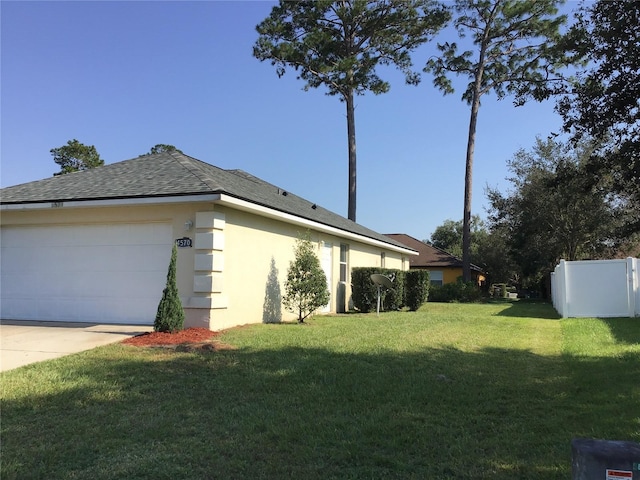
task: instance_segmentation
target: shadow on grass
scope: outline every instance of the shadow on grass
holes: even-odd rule
[[[561,318],[550,303],[537,300],[517,300],[511,301],[511,305],[497,314],[499,316],[526,318],[551,319],[556,320]]]
[[[11,393],[20,383],[31,384],[38,369],[26,368],[6,374],[2,406],[3,478],[179,479],[250,478],[358,479],[362,478],[565,479],[570,477],[570,442],[573,436],[639,440],[638,418],[640,362],[638,356],[613,359],[580,359],[566,356],[544,357],[525,351],[487,348],[472,353],[446,348],[407,353],[358,354],[292,347],[272,350],[244,350],[187,354],[115,345],[83,355],[48,363],[53,390],[36,386],[17,399]]]
[[[599,319],[604,323],[605,323],[618,343],[622,343],[632,345],[640,344],[640,318],[611,318]]]

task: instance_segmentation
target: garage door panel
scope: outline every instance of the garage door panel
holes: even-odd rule
[[[2,306],[4,311],[5,303],[14,298],[19,298],[23,290],[22,287],[32,276],[24,273],[15,273],[11,275],[4,275],[4,270],[5,262],[3,258],[2,265],[3,272],[1,281],[2,295]]]
[[[165,283],[172,247],[172,232],[170,224],[118,224],[114,225],[92,225],[32,227],[2,227],[1,292],[0,314],[2,318],[77,321],[152,323]]]
[[[33,302],[23,298],[16,298],[6,299],[2,298],[2,318],[21,318],[20,315],[30,315],[30,317],[25,318],[37,318],[37,310]]]

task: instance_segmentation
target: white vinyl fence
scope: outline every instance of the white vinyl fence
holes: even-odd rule
[[[639,264],[638,258],[629,258],[622,260],[575,261],[568,262],[561,260],[551,275],[551,285],[553,306],[563,318],[572,317],[629,317],[640,316],[640,275],[638,270]]]

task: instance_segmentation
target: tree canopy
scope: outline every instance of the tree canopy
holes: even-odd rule
[[[155,154],[167,152],[171,152],[175,151],[179,153],[184,153],[179,149],[174,146],[175,145],[165,144],[157,144],[151,148],[148,154]]]
[[[482,269],[492,283],[501,282],[519,285],[519,278],[516,268],[506,254],[506,239],[502,232],[497,230],[490,231],[486,222],[477,215],[473,215],[471,223],[470,259],[471,263]],[[463,220],[456,221],[448,219],[436,228],[429,240],[425,242],[437,247],[458,258],[462,257]]]
[[[356,221],[356,157],[354,95],[362,95],[368,91],[378,94],[387,92],[391,86],[376,73],[379,66],[395,66],[403,72],[408,83],[417,84],[420,75],[412,69],[411,52],[426,41],[446,23],[449,17],[447,10],[434,0],[331,0],[296,1],[282,0],[272,10],[269,16],[256,27],[259,36],[254,46],[253,55],[261,61],[269,60],[279,76],[284,75],[288,67],[297,71],[297,78],[305,81],[304,90],[325,86],[328,95],[337,96],[346,103],[349,162],[348,218]]]
[[[588,159],[596,145],[586,141],[577,146],[559,142],[551,138],[543,139],[539,138],[531,151],[519,150],[508,163],[512,188],[506,195],[495,189],[487,189],[490,206],[490,224],[492,232],[501,233],[506,242],[507,253],[518,266],[523,276],[533,284],[547,276],[560,259],[575,260],[609,257],[614,249],[618,240],[615,235],[616,217],[616,206],[603,185],[594,186],[585,170]]]
[[[77,139],[68,140],[67,144],[61,147],[51,149],[50,152],[53,156],[54,162],[60,166],[60,171],[55,173],[54,176],[62,175],[73,172],[86,170],[104,165],[104,160],[101,159],[94,145],[89,146],[82,144]]]
[[[640,137],[640,1],[606,1],[600,0],[582,7],[577,16],[578,21],[571,30],[567,47],[586,57],[589,62],[587,69],[578,73],[566,96],[558,104],[558,111],[564,117],[566,131],[573,133],[576,142],[585,137],[593,137],[601,141],[601,147],[593,152],[589,164],[589,172],[594,181],[603,178],[612,180],[611,189],[619,195],[619,201],[627,205],[625,224],[628,232],[640,230]]]
[[[463,226],[463,276],[466,281],[470,280],[470,237],[473,163],[477,120],[481,96],[493,91],[499,99],[514,93],[517,104],[521,104],[528,98],[543,99],[549,95],[548,82],[558,79],[554,74],[568,61],[556,46],[561,39],[560,28],[567,18],[558,14],[558,6],[563,0],[516,1],[512,0],[456,0],[454,7],[456,14],[454,25],[462,39],[469,36],[474,47],[462,51],[456,42],[447,42],[437,45],[441,55],[429,60],[424,70],[434,74],[434,84],[446,94],[455,92],[449,74],[462,75],[470,80],[461,98],[470,105],[470,118],[467,142]]]
[[[463,220],[456,221],[447,219],[433,231],[428,242],[435,247],[439,248],[461,259],[462,255]],[[482,219],[477,215],[473,215],[471,225],[471,238],[472,252],[477,249],[479,239],[488,233]],[[478,258],[472,258],[472,263],[476,263]]]

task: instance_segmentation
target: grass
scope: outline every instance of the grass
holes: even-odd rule
[[[54,478],[59,479],[282,479],[379,479],[383,478],[422,479],[567,479],[571,471],[571,438],[586,437],[640,441],[640,319],[557,319],[550,305],[518,302],[494,304],[428,304],[418,312],[316,317],[306,325],[257,325],[229,330],[221,339],[238,347],[235,351],[188,353],[114,345],[2,373],[2,479]]]

